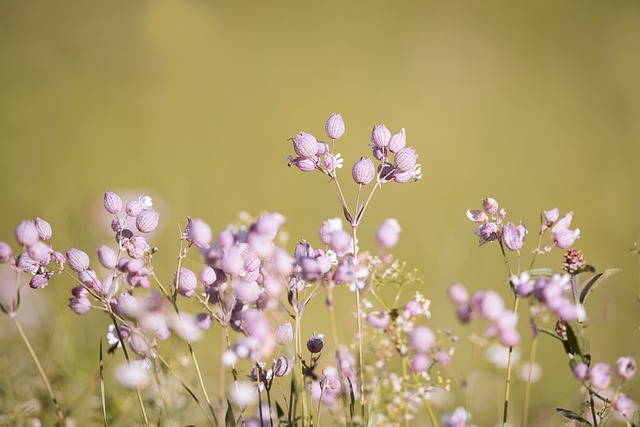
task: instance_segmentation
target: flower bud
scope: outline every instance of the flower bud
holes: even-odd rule
[[[115,304],[112,303],[112,307],[114,312],[119,315],[128,318],[135,318],[140,311],[140,305],[137,299],[132,295],[127,292],[123,292],[117,296],[115,300]]]
[[[78,280],[86,286],[94,289],[100,293],[101,288],[101,284],[97,277],[96,273],[92,269],[88,269],[82,271],[78,273]]]
[[[418,373],[425,372],[429,368],[431,361],[430,357],[423,353],[417,353],[412,357],[411,361],[411,365],[413,370]]]
[[[399,150],[395,155],[394,161],[396,168],[399,172],[413,171],[416,165],[417,161],[418,155],[412,147],[407,147]]]
[[[85,314],[87,312],[91,309],[91,303],[88,298],[84,297],[75,297],[69,299],[69,306],[72,311],[79,315]]]
[[[117,214],[122,208],[122,199],[116,194],[112,192],[105,192],[104,199],[104,207],[106,211],[112,214]]]
[[[362,157],[355,163],[352,169],[352,176],[354,180],[357,184],[365,185],[371,182],[375,174],[375,168],[373,163],[371,159]]]
[[[374,125],[371,136],[371,141],[376,147],[381,148],[386,147],[389,143],[391,138],[391,134],[384,124],[379,125]]]
[[[589,381],[594,388],[601,389],[605,389],[610,385],[611,381],[611,375],[610,366],[605,363],[598,363],[590,367],[588,374]]]
[[[630,397],[623,393],[618,393],[615,397],[611,405],[614,410],[624,415],[630,415],[633,410],[635,405],[633,401]]]
[[[213,322],[213,319],[211,315],[207,313],[202,312],[202,313],[197,314],[195,319],[196,325],[200,330],[208,330],[211,326]]]
[[[400,132],[392,136],[389,142],[388,146],[389,152],[396,153],[405,147],[406,143],[406,135],[405,130],[403,127]]]
[[[636,374],[637,368],[636,362],[634,358],[630,356],[623,356],[618,359],[616,365],[616,373],[618,377],[624,380],[628,380],[632,378]]]
[[[201,272],[200,276],[200,280],[202,284],[206,287],[211,285],[215,283],[217,278],[217,276],[214,268],[213,268],[209,266],[205,268]]]
[[[195,295],[194,291],[197,286],[197,279],[194,273],[190,270],[186,268],[180,268],[177,279],[177,289],[179,294],[187,297],[191,297]]]
[[[293,334],[293,329],[291,323],[286,322],[277,326],[275,330],[275,336],[276,342],[280,345],[286,345],[292,342],[294,337]]]
[[[147,209],[140,213],[136,218],[136,226],[139,231],[144,233],[148,233],[153,231],[157,228],[159,219],[159,213],[152,209]]]
[[[43,287],[47,285],[48,283],[49,278],[47,275],[43,274],[35,274],[31,279],[29,283],[29,286],[33,289],[38,289]]]
[[[426,353],[430,351],[433,347],[435,345],[436,339],[435,333],[429,328],[425,326],[418,326],[409,334],[409,344],[416,352],[421,353]]]
[[[498,211],[498,203],[495,199],[491,198],[483,198],[482,200],[483,210],[490,215],[495,215]]]
[[[111,269],[111,270],[115,269],[117,261],[117,254],[110,248],[104,245],[97,249],[98,259],[101,265],[107,269]]]
[[[28,220],[24,220],[16,227],[15,232],[15,237],[17,241],[20,245],[28,247],[34,243],[39,239],[39,235],[35,225],[33,221]]]
[[[380,329],[385,329],[389,325],[390,319],[389,314],[385,311],[380,311],[375,313],[371,313],[367,316],[367,320],[370,325],[375,328]]]
[[[40,264],[44,265],[48,264],[51,258],[52,250],[50,246],[41,241],[37,241],[29,247],[28,252],[29,257]]]
[[[259,285],[254,281],[248,282],[241,281],[232,283],[232,291],[236,298],[238,300],[244,303],[249,304],[255,303],[261,295],[261,289]]]
[[[191,220],[191,218],[188,218],[188,224],[185,230],[185,236],[186,240],[194,244],[199,248],[203,249],[207,249],[210,247],[210,243],[212,239],[212,231],[209,225],[204,221],[198,218]]]
[[[145,340],[141,335],[137,333],[133,333],[129,338],[128,342],[131,350],[138,355],[143,358],[151,356],[153,352],[149,348]]]
[[[383,248],[390,248],[396,245],[399,239],[399,235],[401,228],[397,220],[393,218],[388,218],[378,229],[375,236],[376,241],[379,246]]]
[[[323,335],[321,334],[317,335],[313,333],[311,338],[307,341],[306,345],[308,350],[312,353],[316,354],[321,352],[323,348],[324,344],[322,339]]]
[[[73,270],[77,272],[81,272],[88,269],[89,265],[89,258],[86,253],[75,248],[73,248],[66,252],[69,267]]]
[[[40,239],[43,240],[49,240],[52,236],[52,229],[50,224],[46,221],[40,218],[36,218],[34,224],[38,233]]]
[[[299,134],[294,137],[293,142],[294,151],[302,158],[312,158],[316,156],[317,150],[317,142],[316,138],[312,135],[304,132],[300,132]]]
[[[558,220],[559,216],[559,212],[558,208],[554,208],[549,211],[544,210],[543,215],[544,217],[546,222],[546,226],[549,227]]]
[[[290,158],[288,163],[295,165],[300,171],[305,172],[310,172],[315,170],[318,166],[319,160],[317,156],[315,156],[308,158],[304,157]]]
[[[272,368],[274,376],[278,377],[282,377],[288,375],[291,371],[294,365],[293,360],[290,360],[284,356],[280,356],[275,360]]]
[[[579,380],[583,380],[587,378],[588,372],[588,366],[584,363],[577,363],[573,368],[573,372],[575,377]]]
[[[129,202],[128,202],[125,209],[128,216],[132,217],[136,217],[142,212],[146,209],[143,203],[139,200],[134,200]]]
[[[0,263],[4,263],[10,260],[12,256],[12,250],[10,246],[6,243],[4,242],[0,242]]]
[[[325,131],[328,137],[332,139],[338,139],[344,134],[345,130],[345,125],[341,115],[339,114],[333,113],[327,121],[325,125]]]
[[[455,304],[460,305],[465,304],[469,302],[469,294],[464,285],[460,283],[454,283],[449,287],[448,294],[449,297]]]

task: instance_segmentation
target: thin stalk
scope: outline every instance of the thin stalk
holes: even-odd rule
[[[590,404],[592,416],[593,417],[594,427],[598,427],[598,423],[595,410],[595,404],[593,396],[593,395],[590,391]]]
[[[364,422],[365,408],[364,383],[364,372],[363,355],[361,315],[360,289],[356,282],[356,291],[355,289],[356,299],[357,325],[358,339],[359,370],[359,388],[360,396],[361,414]],[[357,226],[352,226],[353,236],[353,241],[354,263],[357,263]]]
[[[504,404],[503,419],[503,427],[506,427],[507,423],[508,412],[509,398],[512,364],[513,346],[510,346],[509,349],[506,378],[505,385]],[[513,309],[514,313],[517,313],[519,298],[516,294],[514,301],[514,305]]]
[[[299,371],[301,386],[302,415],[302,423],[303,427],[307,425],[308,419],[308,404],[306,396],[306,386],[305,382],[304,369],[301,358],[302,356],[301,330],[300,321],[301,321],[299,312],[297,306],[293,308],[295,308],[295,324],[296,346],[296,353],[299,360]]]
[[[525,388],[523,410],[521,426],[527,427],[528,423],[528,419],[530,403],[530,397],[532,377],[533,370],[533,366],[535,362],[538,341],[538,337],[532,337],[530,353],[529,358],[529,369],[528,376]]]
[[[403,377],[402,385],[403,395],[406,395],[406,384],[408,376],[407,371],[407,364],[406,359],[405,361],[403,357],[402,366],[402,379]],[[408,410],[406,402],[404,404],[404,415],[405,427],[409,427]]]
[[[17,317],[16,313],[12,313],[11,317],[23,341],[27,347],[30,354],[36,366],[50,396],[54,404],[56,411],[56,415],[61,423],[64,424],[65,417],[60,407],[60,404],[55,396],[50,383],[38,358]]]

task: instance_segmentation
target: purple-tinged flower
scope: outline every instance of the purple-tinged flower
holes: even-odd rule
[[[88,269],[89,265],[89,259],[88,255],[84,252],[75,248],[73,248],[66,252],[69,267],[73,270],[77,272],[81,272]]]
[[[632,378],[636,373],[637,369],[637,365],[635,359],[630,356],[624,356],[617,359],[616,364],[616,373],[618,377],[624,380],[628,380]]]
[[[451,357],[449,352],[446,350],[442,349],[435,351],[434,357],[436,362],[441,365],[445,367],[449,365]]]
[[[243,303],[248,304],[252,304],[257,302],[262,292],[262,290],[258,284],[254,281],[238,281],[232,283],[232,291],[237,300]]]
[[[216,242],[218,246],[222,249],[226,250],[232,247],[236,242],[236,237],[231,229],[226,229],[219,234]]]
[[[468,422],[471,418],[471,414],[466,410],[462,407],[458,406],[452,414],[446,413],[443,415],[442,420],[444,424],[444,427],[466,427],[468,424]]]
[[[329,245],[331,241],[331,237],[334,232],[341,231],[343,230],[343,226],[341,218],[334,218],[323,221],[322,225],[319,230],[319,237],[321,242],[326,245]]]
[[[371,136],[371,141],[376,147],[381,148],[388,146],[391,138],[391,134],[384,124],[379,125],[374,125]]]
[[[315,335],[317,334],[313,333],[311,338],[307,341],[306,345],[308,350],[312,353],[320,353],[322,350],[324,346],[323,339],[324,336],[321,334]]]
[[[389,314],[385,311],[379,311],[372,313],[368,314],[367,319],[368,323],[373,327],[379,329],[385,329],[389,325],[390,319]]]
[[[145,205],[139,200],[133,200],[128,202],[125,209],[128,216],[132,217],[136,217],[145,210]]]
[[[27,247],[33,244],[39,239],[39,235],[36,227],[33,221],[28,220],[24,220],[16,227],[15,232],[15,237],[17,242],[21,245]]]
[[[414,299],[407,302],[403,307],[403,311],[402,315],[406,318],[412,318],[416,317],[424,312],[422,305],[416,300]]]
[[[38,233],[40,239],[43,240],[50,240],[52,236],[52,229],[50,224],[46,221],[40,218],[36,218],[34,222],[34,224]]]
[[[598,363],[590,367],[588,374],[588,378],[590,383],[594,388],[601,389],[605,389],[610,385],[611,381],[611,373],[610,366],[605,363]]]
[[[466,288],[463,284],[459,283],[454,283],[449,287],[448,292],[449,297],[454,303],[458,305],[467,304],[469,301],[469,294]]]
[[[86,296],[86,294],[82,294],[78,293],[78,296],[74,296],[77,294],[73,291],[78,288],[74,288],[72,291],[74,297],[69,299],[69,305],[68,305],[73,312],[79,315],[85,314],[87,312],[91,309],[91,303]],[[78,287],[85,291],[82,287]]]
[[[51,258],[52,250],[50,246],[41,241],[37,241],[28,248],[28,254],[32,259],[41,264],[44,265],[48,264]]]
[[[139,231],[144,233],[148,233],[153,231],[157,228],[160,214],[156,211],[152,209],[147,209],[142,212],[136,217],[136,226]]]
[[[55,251],[54,250],[51,254],[51,260],[62,267],[66,260],[63,254],[59,252]]]
[[[116,266],[117,262],[117,255],[115,251],[107,246],[103,245],[97,249],[97,253],[98,259],[101,265],[107,269],[113,270]]]
[[[331,239],[329,245],[330,248],[335,252],[338,257],[341,257],[352,251],[353,247],[353,240],[351,236],[345,230],[339,230],[331,234]]]
[[[213,320],[212,316],[208,313],[203,312],[198,314],[195,316],[196,326],[201,330],[206,330],[210,329],[211,325],[213,324]]]
[[[129,337],[128,342],[130,349],[140,357],[145,358],[152,356],[153,352],[154,351],[150,350],[143,336],[137,333],[134,333]]]
[[[400,172],[413,171],[416,165],[417,161],[418,155],[415,150],[411,147],[407,147],[401,149],[395,154],[394,161],[396,169]]]
[[[518,345],[520,342],[520,335],[517,330],[509,329],[499,330],[499,337],[500,341],[504,346],[511,347]]]
[[[305,172],[309,172],[313,171],[318,168],[319,162],[319,157],[315,156],[309,158],[303,157],[291,158],[293,157],[289,156],[289,165],[293,165],[297,167],[300,171]]]
[[[95,272],[91,269],[87,269],[80,272],[78,272],[78,280],[86,286],[94,289],[100,293],[101,288],[101,284]]]
[[[6,243],[4,242],[0,242],[0,263],[4,263],[10,260],[12,256],[12,250],[10,246]]]
[[[318,140],[312,135],[304,132],[301,132],[293,138],[293,148],[297,155],[303,158],[312,158],[316,157]]]
[[[573,212],[571,211],[562,216],[555,224],[552,228],[551,233],[555,233],[561,230],[568,230],[571,224],[573,216]]]
[[[403,171],[396,169],[393,173],[392,178],[395,182],[400,183],[405,183],[410,181],[410,180],[415,178],[416,180],[420,178],[421,176],[417,176],[415,170],[411,170]]]
[[[501,318],[501,317],[505,311],[505,305],[502,297],[493,291],[486,291],[482,299],[481,306],[481,312],[484,317],[492,321],[496,321]]]
[[[375,237],[377,244],[381,247],[386,248],[390,248],[396,245],[399,239],[399,235],[401,228],[397,220],[393,218],[387,218],[381,226],[377,229]]]
[[[209,266],[203,269],[200,275],[200,280],[202,284],[206,287],[213,285],[216,281],[217,277],[215,269]]]
[[[362,157],[355,163],[352,169],[352,177],[356,183],[362,185],[366,185],[371,182],[375,175],[375,168],[373,163],[371,159]]]
[[[518,296],[525,297],[529,296],[533,292],[534,288],[534,283],[530,276],[527,272],[523,272],[520,276],[512,275],[510,279],[511,286],[514,291]]]
[[[333,113],[327,121],[325,125],[325,131],[328,137],[332,139],[338,139],[344,134],[345,130],[345,125],[341,115],[339,114]]]
[[[526,228],[521,224],[517,226],[510,222],[502,226],[502,240],[504,245],[510,250],[515,251],[519,250],[523,247],[524,243],[524,238],[527,233]]]
[[[498,227],[496,223],[492,222],[488,222],[481,225],[474,230],[474,233],[479,237],[480,245],[483,245],[489,242],[496,240],[498,236]]]
[[[274,361],[272,369],[274,376],[278,377],[282,377],[288,375],[292,370],[294,365],[294,361],[292,358],[291,360],[284,356],[280,356]]]
[[[396,134],[391,137],[387,147],[390,152],[396,153],[405,147],[406,143],[406,133],[403,127],[400,132]]]
[[[29,286],[33,289],[38,289],[43,287],[47,285],[49,280],[49,276],[46,274],[35,274],[31,279],[29,283]]]
[[[257,233],[270,240],[273,240],[281,226],[286,222],[286,218],[282,215],[278,213],[275,212],[266,214],[260,216],[252,228],[252,233]]]
[[[350,255],[349,257],[345,257],[340,260],[333,275],[332,279],[335,284],[349,283],[355,278],[355,274],[353,262],[353,259]]]
[[[226,274],[237,276],[241,273],[243,269],[245,264],[240,247],[237,245],[233,245],[223,256],[221,262],[221,266],[223,270]]]
[[[624,415],[630,415],[633,410],[635,405],[632,399],[623,393],[619,393],[615,398],[612,403],[612,408],[616,411]]]
[[[587,378],[588,373],[589,369],[587,365],[584,363],[577,363],[573,368],[573,372],[575,377],[579,380],[583,380]]]
[[[495,215],[498,211],[498,203],[495,199],[488,197],[490,198],[483,198],[482,201],[483,208],[487,214],[491,215]]]
[[[105,192],[104,199],[104,207],[106,211],[112,214],[117,214],[122,208],[123,203],[121,198],[115,193],[111,192]]]
[[[120,316],[133,319],[137,317],[140,312],[140,305],[138,301],[134,296],[127,292],[122,292],[124,293],[119,294],[115,299],[111,301],[111,306],[113,311]]]
[[[555,221],[557,221],[559,217],[559,212],[558,208],[554,208],[548,211],[545,210],[543,213],[544,218],[546,222],[546,227],[551,227]]]
[[[431,358],[427,355],[423,353],[418,353],[413,356],[411,360],[411,364],[413,371],[419,373],[426,372],[429,367],[431,363]]]
[[[127,251],[128,255],[132,258],[139,259],[143,257],[145,253],[149,252],[151,249],[146,240],[143,236],[134,236],[128,240],[126,246]]]
[[[212,231],[209,225],[204,221],[198,218],[194,219],[188,218],[188,224],[184,232],[184,236],[186,240],[195,245],[199,248],[203,249],[207,249],[210,247],[210,243],[212,239]]]
[[[569,249],[580,236],[580,232],[579,228],[574,230],[559,230],[554,233],[554,242],[556,246],[562,249]]]
[[[285,322],[276,327],[275,332],[275,337],[277,344],[282,345],[286,345],[292,342],[294,337],[293,329],[291,323]]]
[[[179,294],[186,297],[191,297],[195,295],[195,290],[197,286],[197,279],[195,274],[190,270],[186,268],[181,268],[178,273],[176,278],[177,282],[176,284],[177,288]]]
[[[436,339],[435,333],[429,328],[425,326],[417,326],[409,335],[409,344],[416,352],[421,353],[426,353],[430,351],[433,347],[435,345]]]
[[[25,273],[29,273],[34,274],[38,271],[39,267],[38,263],[29,256],[27,251],[16,256],[15,263],[16,267],[21,271]]]
[[[466,215],[467,218],[473,222],[478,223],[484,223],[488,221],[488,217],[484,211],[480,210],[467,210]]]

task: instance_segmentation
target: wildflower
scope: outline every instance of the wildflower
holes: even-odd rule
[[[494,199],[489,197],[487,198],[483,198],[482,200],[482,204],[483,208],[487,214],[491,215],[495,215],[498,211],[498,206],[499,208],[498,202]]]
[[[105,245],[103,245],[97,249],[98,259],[101,265],[107,269],[111,269],[111,270],[115,269],[117,261],[117,254],[112,249]]]
[[[10,246],[6,243],[4,242],[0,242],[0,263],[4,263],[10,260],[12,256],[12,250]]]
[[[138,259],[143,258],[144,254],[149,252],[151,248],[150,247],[143,236],[133,236],[127,241],[126,246],[127,252],[129,256],[133,258]]]
[[[389,218],[377,229],[376,236],[376,241],[378,245],[384,248],[390,248],[396,245],[399,239],[399,234],[401,230],[400,226],[397,220],[393,218]]]
[[[577,363],[573,368],[573,372],[575,377],[579,380],[583,380],[587,378],[589,368],[588,367],[585,363]]]
[[[294,151],[302,158],[310,159],[316,156],[318,143],[316,139],[313,135],[304,132],[300,132],[299,134],[294,137],[293,142]]]
[[[29,286],[33,289],[38,289],[48,285],[49,275],[45,274],[35,274],[31,279],[29,283]]]
[[[487,222],[476,228],[474,232],[479,238],[480,245],[483,245],[489,242],[496,240],[498,236],[498,227],[496,223],[492,222]]]
[[[153,231],[157,228],[159,220],[159,213],[152,209],[144,209],[136,218],[136,228],[141,232],[145,233],[149,233]]]
[[[467,210],[466,215],[467,218],[476,223],[484,223],[488,221],[488,217],[487,215],[484,211],[480,210]]]
[[[43,265],[48,264],[51,258],[52,250],[50,246],[41,241],[37,241],[30,246],[27,252],[30,258],[39,263]]]
[[[610,366],[605,363],[598,363],[590,367],[588,374],[589,381],[594,388],[601,389],[605,389],[610,385],[611,381],[611,373]]]
[[[571,249],[564,254],[565,261],[563,264],[563,270],[570,274],[574,274],[583,268],[586,264],[582,255],[581,251],[575,249]]]
[[[637,368],[636,362],[634,358],[630,356],[624,356],[617,359],[616,364],[616,373],[618,377],[624,380],[628,380],[632,378],[636,374]]]
[[[534,283],[530,276],[527,272],[523,272],[520,276],[512,275],[510,279],[510,283],[513,290],[518,296],[525,297],[529,296],[533,292],[534,288]]]
[[[612,403],[612,408],[616,411],[624,415],[631,414],[635,405],[632,399],[623,393],[619,393],[615,398]]]
[[[413,171],[416,165],[417,161],[418,155],[412,147],[408,147],[400,149],[395,155],[394,161],[397,172],[402,172]]]
[[[325,125],[325,131],[328,137],[332,139],[338,139],[344,134],[345,130],[345,125],[341,115],[339,114],[333,113],[327,121]]]
[[[306,345],[308,350],[312,353],[320,353],[322,350],[324,346],[323,339],[324,335],[320,334],[316,335],[317,334],[313,333],[311,338],[307,341]]]
[[[502,240],[504,245],[510,250],[515,251],[519,250],[523,247],[524,243],[524,239],[527,232],[526,228],[521,224],[516,227],[513,223],[509,222],[502,227]]]
[[[192,315],[184,313],[180,313],[171,317],[169,321],[172,332],[173,330],[181,339],[188,341],[198,341],[202,336],[202,331],[199,327],[198,323]]]
[[[466,427],[471,417],[470,413],[462,407],[458,406],[452,414],[446,413],[441,417],[445,427]]]
[[[276,342],[280,345],[286,345],[292,342],[294,337],[292,325],[288,321],[277,326],[275,330],[275,334]]]
[[[329,245],[331,241],[331,237],[334,232],[343,230],[343,226],[341,218],[332,218],[322,222],[322,226],[320,227],[319,234],[320,240],[324,245]]]
[[[430,351],[433,347],[435,345],[436,339],[435,333],[429,328],[425,326],[417,326],[409,335],[409,343],[414,350],[419,353],[426,353]]]
[[[431,358],[427,355],[423,353],[417,353],[412,357],[411,362],[412,369],[416,372],[419,373],[427,371],[431,363]]]
[[[557,221],[551,230],[554,240],[556,246],[562,249],[569,249],[580,236],[580,229],[571,230],[569,229],[573,216],[573,212],[568,212]]]
[[[190,218],[188,218],[188,224],[184,232],[184,238],[191,243],[202,249],[207,249],[210,247],[210,243],[212,239],[212,231],[209,225],[201,219],[197,218],[193,220]]]
[[[208,313],[206,313],[202,312],[202,313],[197,314],[195,318],[196,324],[197,327],[202,330],[208,330],[211,326],[213,322],[213,320],[212,316]]]
[[[367,320],[369,324],[375,328],[381,329],[385,329],[389,325],[390,319],[389,314],[385,311],[378,311],[380,312],[371,313],[367,316]]]
[[[149,377],[148,370],[141,363],[131,362],[122,364],[116,367],[115,372],[116,379],[126,388],[135,389],[144,387],[149,381]]]
[[[24,220],[16,227],[15,232],[15,237],[17,242],[22,246],[28,247],[36,242],[39,238],[38,231],[33,221],[28,220]]]
[[[206,287],[207,287],[214,284],[215,283],[217,279],[217,275],[215,269],[209,266],[203,269],[200,275],[200,280],[202,284]]]
[[[174,283],[177,287],[178,293],[183,296],[187,297],[191,297],[195,295],[194,291],[197,286],[197,279],[194,273],[190,270],[186,268],[181,268],[178,273],[176,279]]]
[[[145,210],[145,205],[139,200],[135,200],[128,202],[125,208],[125,210],[128,216],[132,217],[136,217]]]
[[[288,375],[292,370],[294,365],[293,361],[284,356],[280,356],[274,361],[272,369],[274,376],[278,377],[282,377]]]
[[[232,290],[235,297],[240,301],[247,304],[251,304],[257,302],[260,296],[262,291],[259,285],[254,281],[237,281],[232,284]]]
[[[392,136],[387,147],[390,152],[396,153],[405,147],[406,143],[406,133],[403,127],[400,132]]]
[[[558,208],[554,208],[552,209],[546,212],[546,209],[543,213],[543,216],[546,222],[546,227],[550,227],[557,221],[559,216],[559,212]]]
[[[38,233],[40,239],[43,240],[50,240],[52,236],[52,229],[50,224],[46,221],[40,218],[36,218],[34,222],[34,224]]]
[[[105,192],[104,199],[104,207],[106,211],[112,214],[117,214],[122,208],[122,200],[116,193],[110,192]]]
[[[311,158],[301,157],[294,158],[289,155],[289,165],[293,165],[303,172],[310,172],[315,170],[318,166],[319,160],[317,156],[309,157]]]
[[[69,299],[69,306],[73,312],[79,315],[85,314],[87,312],[91,309],[91,302],[85,297],[74,297]]]
[[[140,311],[140,306],[138,300],[132,295],[127,292],[123,292],[116,297],[114,301],[111,302],[111,306],[114,312],[119,315],[128,318],[135,318]]]
[[[77,272],[81,272],[88,269],[89,265],[89,258],[86,253],[75,248],[73,248],[66,252],[68,263],[70,268]]]
[[[373,145],[379,148],[384,148],[389,144],[391,137],[391,132],[387,129],[385,125],[381,124],[382,125],[374,125],[371,136],[371,141]]]
[[[355,163],[352,169],[352,177],[356,183],[362,185],[366,185],[371,182],[374,177],[375,173],[375,168],[373,163],[370,158],[365,159],[361,156],[360,160]]]
[[[507,368],[508,364],[509,354],[509,348],[502,346],[498,344],[491,344],[487,349],[485,354],[488,362],[497,368],[503,369]],[[514,348],[511,355],[512,363],[517,363],[520,359],[520,351],[518,348]]]
[[[503,300],[496,292],[492,291],[488,291],[484,293],[481,304],[481,312],[484,317],[490,320],[496,321],[501,317],[505,310],[505,305]]]

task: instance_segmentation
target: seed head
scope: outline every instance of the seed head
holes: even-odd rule
[[[571,249],[564,254],[565,261],[563,264],[563,270],[570,274],[573,274],[582,269],[586,264],[583,257],[581,251],[575,249]]]
[[[116,194],[112,192],[105,192],[104,199],[104,207],[106,211],[112,214],[117,214],[122,208],[122,199]]]
[[[84,252],[75,248],[73,248],[66,252],[69,267],[77,272],[81,272],[87,270],[89,266],[89,259],[88,255]]]
[[[307,341],[306,345],[308,350],[312,353],[316,354],[321,352],[323,348],[324,345],[323,340],[323,335],[321,334],[317,335],[313,333],[311,338]]]

